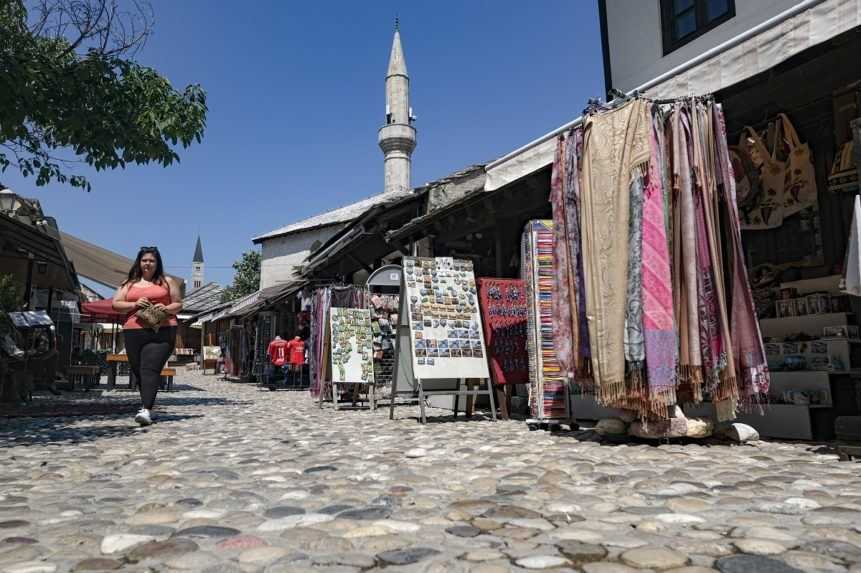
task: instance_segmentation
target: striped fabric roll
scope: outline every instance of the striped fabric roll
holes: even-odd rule
[[[554,275],[553,246],[553,223],[549,220],[534,220],[526,225],[522,242],[522,269],[529,302],[528,345],[530,364],[530,404],[532,416],[539,419],[568,419],[566,394],[567,385],[555,349],[553,339],[553,280]]]

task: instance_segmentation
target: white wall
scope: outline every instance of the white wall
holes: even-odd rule
[[[324,243],[343,227],[340,225],[333,225],[304,232],[294,233],[290,235],[264,240],[261,244],[261,289],[292,280],[296,267],[301,266],[309,254],[312,244],[316,241]]]
[[[735,0],[736,16],[663,57],[663,49],[660,4],[660,0],[606,0],[607,12],[607,28],[612,79],[612,86],[623,91],[632,90],[667,71],[761,23],[801,2],[801,0]]]

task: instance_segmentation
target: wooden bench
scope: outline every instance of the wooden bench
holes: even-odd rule
[[[115,386],[115,382],[117,373],[117,365],[121,363],[127,363],[128,359],[127,355],[121,354],[111,354],[106,358],[110,368],[108,379],[108,388],[111,389]],[[160,374],[164,381],[164,386],[168,392],[173,390],[173,380],[176,374],[176,368],[169,367],[162,370]],[[136,386],[133,373],[130,373],[129,380],[129,388],[134,389]]]
[[[169,392],[173,390],[173,385],[174,377],[176,374],[176,368],[166,368],[161,371],[161,376],[164,382],[165,390]]]
[[[67,369],[66,373],[73,391],[76,384],[80,384],[84,390],[88,390],[93,387],[98,385],[100,377],[101,371],[100,367],[95,365],[70,365]]]

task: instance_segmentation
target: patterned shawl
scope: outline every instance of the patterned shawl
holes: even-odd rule
[[[760,394],[768,393],[770,379],[758,321],[754,306],[744,257],[736,199],[735,182],[730,161],[726,135],[725,119],[719,105],[715,104],[712,108],[714,130],[715,154],[716,158],[718,183],[723,192],[719,198],[727,215],[729,244],[728,260],[729,285],[732,291],[729,322],[732,335],[732,350],[736,376],[742,392],[740,399],[748,403],[757,402]]]
[[[674,270],[674,294],[680,338],[680,357],[679,370],[681,381],[679,401],[702,402],[702,365],[699,324],[698,292],[697,288],[696,213],[693,190],[691,159],[691,134],[686,110],[677,102],[671,115],[673,171],[675,193],[679,196],[676,201],[673,244],[675,265]]]
[[[626,397],[624,343],[628,263],[628,238],[630,211],[629,194],[631,179],[636,169],[647,163],[649,158],[649,115],[644,100],[632,100],[616,109],[590,116],[585,121],[582,165],[581,214],[582,246],[586,292],[586,308],[589,325],[589,336],[592,352],[592,363],[598,401],[603,404],[611,405]]]
[[[568,245],[573,239],[569,236],[567,208],[564,191],[566,180],[566,153],[567,143],[564,137],[559,137],[552,170],[550,199],[552,210],[554,230],[553,237],[553,261],[554,265],[553,286],[553,311],[554,325],[553,338],[557,356],[562,371],[569,379],[573,378],[575,369],[574,348],[574,335],[577,331],[576,316],[571,309],[577,307],[572,303],[573,287],[570,253]]]
[[[569,134],[566,148],[564,198],[566,205],[565,213],[568,236],[569,258],[573,278],[572,283],[572,310],[575,314],[572,321],[577,329],[572,333],[575,355],[576,379],[581,386],[589,387],[593,385],[588,325],[586,316],[585,293],[580,223],[581,199],[580,185],[583,132],[582,128],[577,128]]]
[[[646,410],[653,415],[664,419],[668,414],[668,407],[676,402],[675,388],[677,380],[676,372],[678,359],[678,340],[673,318],[672,280],[668,239],[668,218],[665,209],[665,199],[662,163],[656,132],[653,125],[651,132],[651,158],[643,211],[642,264],[643,322],[644,329],[648,393],[647,405],[641,411]]]

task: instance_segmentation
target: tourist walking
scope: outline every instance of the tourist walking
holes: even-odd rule
[[[174,349],[176,333],[176,315],[182,309],[181,290],[174,279],[165,275],[162,259],[157,247],[141,247],[126,280],[117,291],[113,300],[113,310],[128,313],[123,329],[125,346],[131,370],[138,382],[142,405],[134,420],[143,427],[152,424],[152,411],[161,381],[161,372]]]

